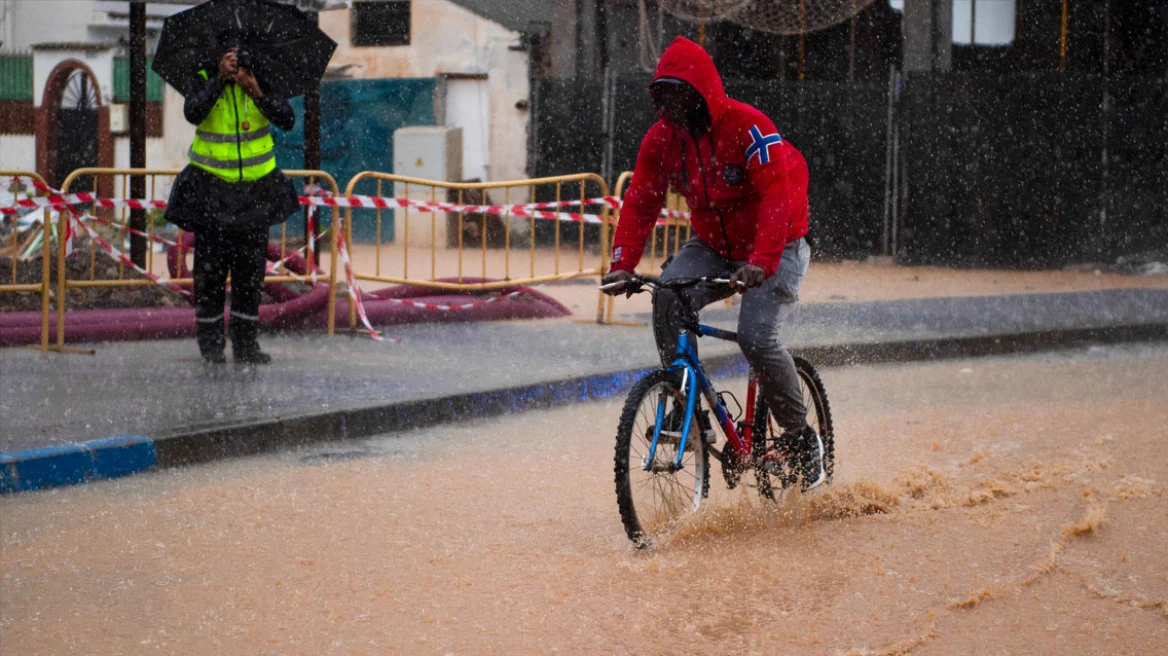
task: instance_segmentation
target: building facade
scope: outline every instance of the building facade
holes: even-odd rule
[[[52,184],[59,185],[71,170],[86,166],[129,166],[127,107],[129,99],[129,63],[125,48],[129,35],[128,3],[102,0],[63,0],[51,2],[29,2],[22,0],[0,0],[0,168],[36,170]],[[161,164],[165,150],[164,83],[151,73],[148,80],[147,160]],[[148,47],[153,49],[164,17],[184,7],[173,4],[148,4]]]
[[[522,178],[526,175],[529,83],[530,71],[521,33],[448,0],[356,0],[319,13],[320,27],[339,44],[325,79],[325,85],[356,85],[375,80],[432,80],[433,112],[415,113],[436,124],[462,127],[464,136],[463,177],[486,179]],[[104,0],[0,1],[0,168],[35,170],[56,186],[71,170],[85,166],[129,166],[128,124],[129,68],[126,47],[129,37],[129,3]],[[148,76],[148,168],[180,168],[195,129],[183,117],[183,98],[151,72]],[[188,0],[147,3],[148,52],[153,52],[165,17],[196,3]],[[349,120],[367,120],[372,127],[385,125],[384,117],[356,115]],[[391,136],[381,135],[384,143],[365,146],[392,152]]]

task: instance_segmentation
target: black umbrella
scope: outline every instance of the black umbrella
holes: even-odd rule
[[[197,92],[205,84],[197,72],[205,69],[211,76],[217,73],[219,59],[231,47],[238,47],[240,64],[253,72],[262,87],[267,91],[290,98],[313,90],[323,75],[337,45],[294,6],[268,0],[210,0],[190,9],[174,14],[165,20],[153,64],[153,70],[185,96]]]

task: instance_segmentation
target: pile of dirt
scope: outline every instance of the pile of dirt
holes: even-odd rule
[[[107,309],[149,307],[186,307],[191,304],[186,295],[153,283],[149,286],[70,289],[67,307],[74,309]],[[146,279],[143,275],[129,267],[122,267],[118,261],[100,248],[95,249],[91,266],[91,240],[85,235],[77,235],[74,240],[74,252],[66,260],[66,276],[72,280]],[[33,257],[20,262],[10,255],[0,256],[0,280],[4,285],[13,282],[13,267],[16,267],[16,284],[38,284],[42,278],[42,255],[38,251]],[[42,307],[39,293],[0,293],[0,312],[37,311]],[[50,262],[50,274],[53,287],[50,291],[50,308],[56,309],[57,257],[54,249]]]

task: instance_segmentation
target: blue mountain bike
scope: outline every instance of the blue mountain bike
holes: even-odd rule
[[[614,462],[615,485],[619,510],[628,537],[640,547],[648,544],[652,536],[684,514],[698,509],[709,491],[709,456],[719,460],[727,487],[734,489],[752,469],[759,496],[773,501],[779,492],[798,483],[795,458],[775,439],[784,432],[771,415],[753,374],[749,378],[745,411],[731,392],[716,390],[704,371],[688,333],[736,342],[735,332],[702,325],[684,290],[702,283],[729,285],[730,280],[707,277],[666,281],[644,276],[632,276],[623,281],[628,294],[666,288],[677,293],[682,330],[674,363],[642,378],[628,394],[618,429]],[[824,385],[815,369],[804,358],[794,357],[809,421],[823,441],[827,483],[834,472],[834,439],[830,409]],[[714,423],[726,439],[719,451]],[[726,400],[730,398],[738,409],[734,417],[728,411]],[[713,412],[713,422],[703,403]]]

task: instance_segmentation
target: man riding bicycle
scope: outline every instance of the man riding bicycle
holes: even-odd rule
[[[740,347],[756,375],[776,421],[784,428],[779,445],[795,455],[804,491],[821,484],[825,477],[822,440],[806,420],[807,413],[793,359],[779,338],[778,329],[792,310],[809,263],[810,249],[805,239],[808,229],[808,169],[803,155],[779,135],[771,120],[755,108],[726,96],[719,73],[706,50],[680,36],[664,51],[649,90],[659,118],[642,142],[614,238],[613,263],[602,281],[608,294],[619,295],[642,256],[670,186],[687,199],[694,235],[665,265],[662,280],[703,277],[730,277],[731,287],[703,283],[685,292],[696,309],[744,289],[737,331]],[[675,291],[659,289],[654,298],[654,331],[659,352],[666,367],[674,360],[680,328]]]

